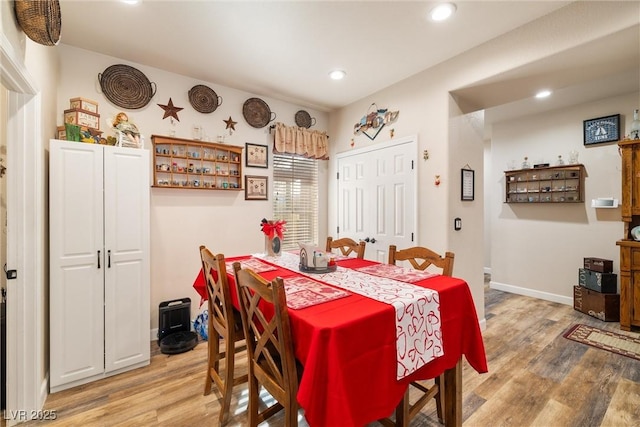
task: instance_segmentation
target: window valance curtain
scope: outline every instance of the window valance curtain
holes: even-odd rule
[[[298,127],[287,126],[282,123],[278,122],[275,125],[274,153],[279,154],[288,154],[301,156],[306,158],[322,160],[328,160],[328,137],[325,132]]]

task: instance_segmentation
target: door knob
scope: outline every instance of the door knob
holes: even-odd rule
[[[371,243],[376,243],[376,239],[375,238],[371,238],[371,242],[370,240]]]
[[[375,238],[371,238],[371,239],[368,237],[363,240],[366,242],[375,243],[376,241],[376,239]]]

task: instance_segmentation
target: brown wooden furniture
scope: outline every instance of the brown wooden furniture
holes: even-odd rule
[[[505,203],[576,203],[584,201],[584,166],[580,164],[556,166],[505,171]]]
[[[450,406],[445,407],[446,380],[459,382],[459,380],[454,374],[447,372],[435,378],[433,384],[429,386],[417,381],[411,382],[401,401],[396,408],[394,422],[388,418],[379,420],[384,426],[404,427],[408,426],[410,422],[431,399],[435,399],[438,419],[442,424],[447,420],[447,425],[457,425],[461,420],[461,408]],[[397,261],[408,261],[415,269],[424,270],[432,265],[442,270],[442,275],[451,276],[453,271],[454,257],[453,252],[446,252],[444,257],[425,247],[412,247],[398,251],[395,245],[389,245],[389,264],[395,265]],[[410,403],[410,391],[411,387],[419,390],[420,396],[414,403]],[[458,387],[451,387],[450,393],[461,393],[461,383]],[[461,397],[452,395],[448,399],[455,399]],[[455,369],[460,370],[460,361]],[[452,411],[450,414],[444,411]]]
[[[408,261],[415,269],[424,270],[433,265],[442,270],[442,275],[447,276],[451,276],[452,274],[454,261],[454,254],[451,252],[446,252],[444,257],[437,253],[425,247],[413,247],[401,250],[397,250],[396,245],[390,245],[388,263],[395,265],[397,261]]]
[[[640,225],[640,140],[623,140],[618,143],[622,158],[622,193],[621,214],[624,225],[624,236],[616,243],[620,248],[620,323],[621,329],[628,331],[640,327],[640,241],[635,241],[631,233],[632,228]]]
[[[341,254],[345,256],[349,256],[352,252],[356,254],[356,258],[363,259],[365,251],[366,246],[366,242],[362,241],[358,243],[352,239],[348,238],[342,238],[335,240],[331,237],[327,237],[326,250],[327,252],[331,252],[333,248],[334,249],[338,248]]]
[[[205,278],[208,300],[208,356],[207,373],[204,391],[204,395],[209,395],[213,383],[215,383],[221,396],[221,405],[219,421],[222,426],[229,420],[229,411],[233,387],[248,381],[248,375],[235,376],[235,360],[236,352],[244,350],[244,346],[236,346],[237,342],[244,340],[241,314],[232,306],[230,290],[228,282],[224,256],[220,254],[214,256],[203,244],[200,251],[203,273]],[[225,368],[221,371],[220,362],[225,359]],[[222,339],[224,343],[224,350],[220,344]]]
[[[297,370],[286,298],[283,280],[279,276],[270,283],[249,269],[241,269],[240,263],[236,262],[232,265],[235,273],[239,302],[247,344],[247,350],[249,362],[249,395],[248,414],[249,426],[254,427],[272,416],[284,408],[285,427],[294,427],[298,425],[297,419],[299,406],[297,402],[298,380]],[[261,384],[277,402],[261,412],[259,406],[259,388]],[[273,315],[265,313],[264,308],[273,308]]]
[[[242,190],[242,157],[243,147],[156,135],[152,135],[153,149],[153,162],[154,174],[153,187],[202,189],[207,190]]]

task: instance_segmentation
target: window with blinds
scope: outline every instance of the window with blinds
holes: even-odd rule
[[[273,218],[286,220],[286,230],[282,244],[283,250],[298,248],[298,242],[317,242],[318,236],[318,169],[317,160],[289,155],[282,155],[274,154],[273,190],[274,194]]]

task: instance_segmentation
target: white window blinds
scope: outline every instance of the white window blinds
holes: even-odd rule
[[[318,236],[318,160],[289,155],[274,154],[274,182],[273,187],[274,195],[273,218],[286,220],[284,238],[282,245],[283,250],[298,248],[298,242],[317,242]]]

